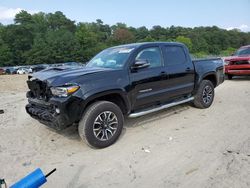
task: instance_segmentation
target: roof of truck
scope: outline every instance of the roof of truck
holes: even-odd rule
[[[144,45],[154,44],[158,45],[163,44],[173,44],[184,45],[182,43],[176,42],[140,42],[142,43],[137,43],[125,44],[117,46],[113,46],[116,47],[132,47],[136,48]]]

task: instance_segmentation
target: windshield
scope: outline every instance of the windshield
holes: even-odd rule
[[[233,55],[238,56],[250,55],[250,48],[242,48],[238,50],[237,50],[235,54]]]
[[[120,69],[123,67],[127,60],[129,56],[134,49],[133,47],[119,47],[115,48],[111,48],[104,50],[95,56],[86,66],[87,67],[96,67],[107,68]]]

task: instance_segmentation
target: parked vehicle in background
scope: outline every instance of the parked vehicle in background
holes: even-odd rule
[[[84,66],[80,63],[76,62],[68,62],[61,64],[64,66],[68,66],[79,67]]]
[[[67,62],[63,63],[59,63],[53,64],[49,64],[49,67],[60,67],[64,66],[71,67],[82,67],[83,65],[83,64],[76,62]]]
[[[27,82],[29,89],[27,93],[28,103],[26,106],[27,113],[44,124],[53,128],[60,130],[65,128],[75,123],[79,124],[78,128],[79,134],[83,140],[86,140],[89,145],[98,148],[106,147],[114,143],[120,135],[123,128],[124,116],[134,118],[163,109],[180,104],[192,101],[197,108],[207,108],[211,106],[214,98],[214,88],[224,81],[223,64],[222,59],[218,58],[199,60],[192,61],[186,46],[180,43],[172,43],[154,42],[152,43],[139,43],[119,46],[107,49],[98,54],[84,67],[59,67],[49,68],[29,76]]]
[[[28,73],[32,73],[33,71],[31,67],[25,67],[25,69],[26,69]]]
[[[40,64],[42,65],[36,65],[32,67],[32,71],[34,72],[38,72],[45,69],[49,67],[49,66],[45,64]]]
[[[8,67],[5,69],[5,73],[8,74],[17,74],[17,72],[18,68],[12,67]]]
[[[0,68],[0,75],[3,74],[5,74],[5,70],[2,68]]]
[[[29,73],[28,69],[24,68],[20,68],[17,70],[17,74],[28,74]]]
[[[225,73],[230,81],[233,77],[234,76],[246,75],[250,75],[250,45],[246,45],[248,46],[243,46],[236,51],[231,57],[225,58]]]

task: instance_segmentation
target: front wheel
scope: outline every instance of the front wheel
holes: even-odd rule
[[[195,107],[203,109],[206,108],[210,107],[213,101],[214,97],[214,86],[212,82],[208,80],[202,80],[195,96],[194,102],[193,102]]]
[[[233,76],[229,74],[227,74],[227,76],[228,80],[232,80]]]
[[[119,137],[122,131],[123,127],[124,118],[121,110],[117,105],[111,102],[105,101],[98,101],[89,106],[86,110],[83,116],[81,121],[79,122],[78,131],[81,138],[89,145],[96,148],[102,148],[107,147],[113,144]]]

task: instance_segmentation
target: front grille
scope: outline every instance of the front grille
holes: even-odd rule
[[[36,79],[34,80],[28,80],[27,83],[30,90],[29,95],[28,97],[40,99],[47,101],[48,101],[51,95],[50,89],[48,87],[46,83]]]

